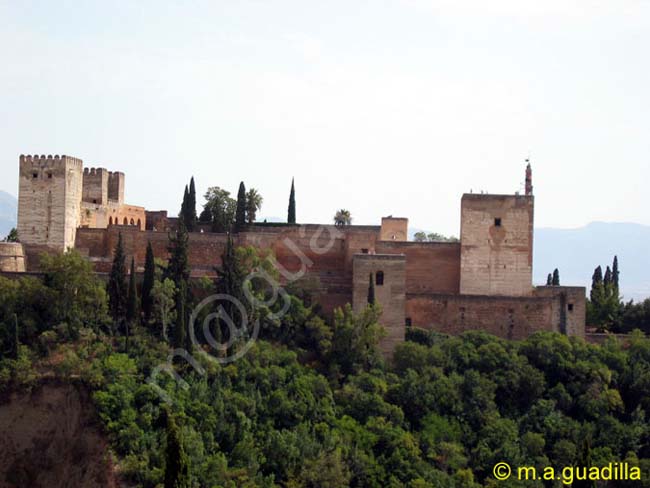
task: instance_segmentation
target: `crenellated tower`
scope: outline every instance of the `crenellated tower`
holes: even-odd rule
[[[74,246],[76,230],[79,225],[83,180],[82,160],[69,156],[21,155],[19,159],[19,177],[18,232],[22,243],[27,245],[42,246],[63,251]]]

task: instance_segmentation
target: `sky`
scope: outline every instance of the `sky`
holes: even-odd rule
[[[236,192],[241,180],[264,196],[262,216],[286,217],[291,178],[295,176],[298,222],[330,223],[337,208],[349,209],[356,224],[378,224],[384,215],[409,217],[410,226],[458,236],[462,192],[512,193],[523,190],[525,158],[533,164],[537,227],[573,228],[595,221],[634,222],[649,225],[646,184],[650,179],[650,79],[650,1],[398,0],[293,1],[253,0],[175,2],[141,0],[137,2],[0,0],[0,189],[17,196],[19,154],[69,154],[83,159],[85,164],[126,172],[127,203],[178,213],[184,185],[193,174],[199,194],[214,185]]]

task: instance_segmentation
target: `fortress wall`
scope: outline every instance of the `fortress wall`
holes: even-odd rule
[[[460,281],[460,244],[445,242],[403,242],[379,241],[376,248],[378,254],[404,254],[406,258],[406,287],[407,293],[442,293],[455,294],[459,293]]]
[[[408,294],[406,302],[406,316],[414,326],[437,331],[443,333],[456,335],[468,330],[481,330],[508,339],[524,339],[533,333],[542,330],[560,332],[554,305],[554,299],[550,297],[517,297],[466,295],[426,295]]]
[[[90,204],[103,205],[107,204],[108,200],[108,192],[109,172],[104,168],[84,168],[83,177],[83,182],[82,201]]]

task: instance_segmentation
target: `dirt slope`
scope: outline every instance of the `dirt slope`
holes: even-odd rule
[[[88,395],[81,386],[51,381],[35,388],[31,393],[14,393],[0,405],[0,488],[117,488],[106,440],[100,431],[94,410]]]

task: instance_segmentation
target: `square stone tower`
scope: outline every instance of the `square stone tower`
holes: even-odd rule
[[[42,246],[63,251],[74,246],[76,230],[79,225],[83,178],[82,160],[68,156],[21,155],[19,159],[19,177],[18,232],[21,242],[26,245]]]
[[[533,246],[534,196],[530,195],[508,195],[466,194],[462,196],[461,211],[461,252],[460,293],[470,295],[490,295],[529,296],[533,294],[532,280]]]

